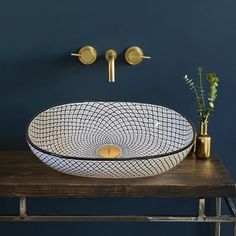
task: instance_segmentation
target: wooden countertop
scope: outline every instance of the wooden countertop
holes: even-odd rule
[[[236,197],[235,183],[217,155],[212,156],[209,160],[196,160],[194,156],[189,156],[172,170],[157,176],[151,177],[127,179],[101,179],[71,176],[56,171],[47,166],[35,157],[31,152],[15,151],[0,151],[0,196],[11,197],[18,197],[22,196],[29,197]]]

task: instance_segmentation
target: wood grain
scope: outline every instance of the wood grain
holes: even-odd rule
[[[0,151],[0,196],[13,197],[25,196],[28,197],[236,197],[235,183],[219,158],[215,155],[208,160],[198,160],[193,156],[189,156],[181,163],[171,170],[163,174],[157,176],[151,177],[128,179],[103,179],[79,177],[67,175],[56,171],[45,165],[30,152],[16,151]]]

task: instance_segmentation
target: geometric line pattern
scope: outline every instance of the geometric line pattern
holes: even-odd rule
[[[27,140],[31,149],[38,158],[46,164],[59,171],[73,175],[105,178],[106,177],[112,178],[139,177],[155,175],[162,173],[172,168],[185,158],[191,149],[194,140],[195,132],[193,126],[184,116],[173,110],[162,106],[151,104],[128,102],[82,102],[80,103],[71,103],[53,107],[46,110],[37,115],[31,122],[28,128],[27,136]],[[121,156],[117,159],[102,158],[96,153],[99,147],[110,144],[118,146],[122,152]]]

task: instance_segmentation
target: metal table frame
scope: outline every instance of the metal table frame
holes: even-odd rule
[[[77,215],[73,216],[65,215],[52,215],[54,216],[46,215],[28,215],[27,212],[26,197],[20,197],[19,206],[19,215],[15,216],[0,216],[0,221],[128,221],[151,222],[192,222],[201,223],[215,223],[215,236],[221,236],[221,223],[233,223],[233,236],[236,236],[236,209],[233,200],[230,198],[224,198],[231,215],[222,215],[222,197],[216,197],[216,212],[215,216],[205,216],[205,198],[199,198],[198,215],[196,216],[159,216],[137,215],[121,215],[117,216],[113,215]]]

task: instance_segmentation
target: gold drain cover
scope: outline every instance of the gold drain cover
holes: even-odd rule
[[[107,158],[119,158],[121,155],[121,150],[118,146],[112,145],[104,145],[98,148],[98,154],[100,157]]]

